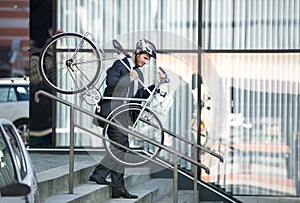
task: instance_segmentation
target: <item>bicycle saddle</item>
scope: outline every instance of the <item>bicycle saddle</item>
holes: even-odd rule
[[[130,57],[129,53],[123,49],[123,48],[119,42],[115,39],[113,39],[112,42],[113,46],[116,50],[118,54],[122,53],[123,54],[127,57]]]

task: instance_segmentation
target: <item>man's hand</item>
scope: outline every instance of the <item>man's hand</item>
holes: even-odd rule
[[[165,78],[166,77],[165,74],[160,71],[158,71],[158,80],[161,80]]]

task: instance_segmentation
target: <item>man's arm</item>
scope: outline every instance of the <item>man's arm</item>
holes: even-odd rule
[[[135,96],[137,98],[143,98],[145,99],[149,97],[150,95],[150,93],[144,88],[140,88],[137,92]],[[154,83],[152,86],[151,84],[148,88],[151,92],[155,87]]]
[[[130,81],[130,76],[128,71],[124,65],[119,60],[115,62],[114,62],[113,66],[107,70],[107,75],[106,82],[107,86],[112,86],[114,87],[118,85],[120,87],[127,87],[130,85],[131,79]]]

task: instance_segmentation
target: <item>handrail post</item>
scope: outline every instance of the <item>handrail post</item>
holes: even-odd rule
[[[72,104],[70,107],[70,143],[69,160],[69,194],[73,194],[74,182],[74,107]]]
[[[173,203],[178,203],[178,155],[176,154],[174,154],[174,164],[173,179]]]
[[[198,186],[197,182],[198,178],[198,166],[194,164],[194,203],[198,203],[199,202],[198,199]],[[196,145],[193,146],[194,150],[194,157],[195,161],[198,161],[198,149]]]

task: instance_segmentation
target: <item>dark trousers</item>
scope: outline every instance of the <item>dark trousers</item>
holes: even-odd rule
[[[119,163],[113,158],[112,158],[110,154],[106,153],[106,154],[98,166],[94,169],[93,174],[96,175],[100,176],[101,178],[105,178],[110,174],[111,174],[112,186],[121,189],[125,187],[124,178],[124,173],[125,169],[123,165]],[[110,127],[109,127],[107,131],[109,138],[114,141],[126,147],[129,147],[128,136],[120,131],[120,130]],[[111,144],[110,147],[111,150],[115,156],[122,160],[124,159],[125,152],[126,150],[122,148],[115,145],[115,146]]]

